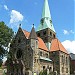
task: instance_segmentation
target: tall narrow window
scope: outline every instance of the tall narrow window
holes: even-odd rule
[[[68,63],[68,58],[66,56],[66,66]]]
[[[64,58],[62,54],[62,64],[64,62],[63,58]]]
[[[45,32],[44,30],[43,35],[46,35],[46,31]]]
[[[38,36],[40,36],[40,33],[38,33]]]
[[[50,36],[52,36],[52,32],[50,32]]]
[[[42,52],[40,52],[40,56],[42,56]]]
[[[53,38],[55,38],[55,34],[53,34]]]
[[[20,37],[18,40],[18,43],[22,42],[21,41]]]
[[[45,70],[45,66],[43,66],[43,70]]]

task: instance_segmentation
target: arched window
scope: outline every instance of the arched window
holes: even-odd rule
[[[62,56],[62,63],[63,61],[63,54]]]
[[[44,30],[43,35],[46,35],[46,31],[45,32]]]
[[[53,34],[53,38],[55,38],[55,34]]]
[[[50,36],[52,36],[52,32],[50,32]]]
[[[43,66],[43,70],[45,70],[45,66]]]
[[[68,63],[68,58],[66,56],[66,66]]]

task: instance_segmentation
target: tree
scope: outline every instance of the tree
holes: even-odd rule
[[[8,47],[8,45],[12,38],[13,38],[14,33],[13,30],[10,28],[3,21],[2,22],[0,22],[0,60],[2,60],[3,59],[3,57],[6,54],[7,50],[5,49],[6,48]],[[1,62],[1,61],[0,62]]]

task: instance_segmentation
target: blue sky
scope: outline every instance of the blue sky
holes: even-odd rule
[[[0,21],[4,21],[6,24],[7,25],[12,28],[13,28],[14,31],[17,31],[18,30],[18,26],[21,22],[22,26],[22,28],[28,31],[31,31],[32,25],[33,24],[35,25],[35,29],[37,29],[38,25],[40,24],[40,20],[42,15],[42,11],[44,2],[44,0],[0,0]],[[74,36],[75,32],[75,23],[74,16],[75,18],[74,12],[75,14],[74,9],[75,6],[74,5],[75,0],[48,0],[51,13],[51,15],[53,23],[55,29],[57,34],[57,38],[62,42],[66,40],[72,41],[71,42],[75,40]]]
[[[19,1],[15,0],[0,0],[0,21],[4,21],[8,26],[13,28],[14,31],[17,31],[18,28],[17,27],[20,23],[22,24],[22,28],[27,30],[30,31],[33,23],[35,24],[35,28],[36,30],[40,22],[42,11],[44,0],[23,0]],[[62,41],[64,41],[66,39],[70,40],[74,40],[74,32],[73,34],[74,30],[74,24],[75,26],[74,19],[74,0],[61,0],[63,1],[59,0],[49,0],[49,4],[52,18],[53,24],[55,28],[57,35],[58,38]],[[10,15],[11,17],[11,11],[14,10],[18,12],[23,15],[23,17],[22,21],[18,21],[16,24],[16,22],[14,23],[9,24],[11,23],[9,23],[11,18]],[[4,6],[7,6],[7,9],[4,8]]]

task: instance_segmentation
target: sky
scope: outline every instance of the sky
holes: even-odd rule
[[[44,0],[0,0],[0,21],[4,21],[6,24],[8,26],[14,30],[14,32],[18,32],[17,31],[20,23],[21,25],[21,27],[26,30],[28,31],[32,31],[31,30],[33,23],[35,26],[35,30],[36,30],[40,23],[41,17],[42,17],[42,13],[44,2]],[[75,15],[75,7],[74,9],[75,5],[74,7],[75,0],[48,0],[51,13],[52,20],[54,27],[55,28],[57,37],[68,51],[74,53],[75,53],[75,47],[74,49],[75,43],[75,19],[74,21]]]

